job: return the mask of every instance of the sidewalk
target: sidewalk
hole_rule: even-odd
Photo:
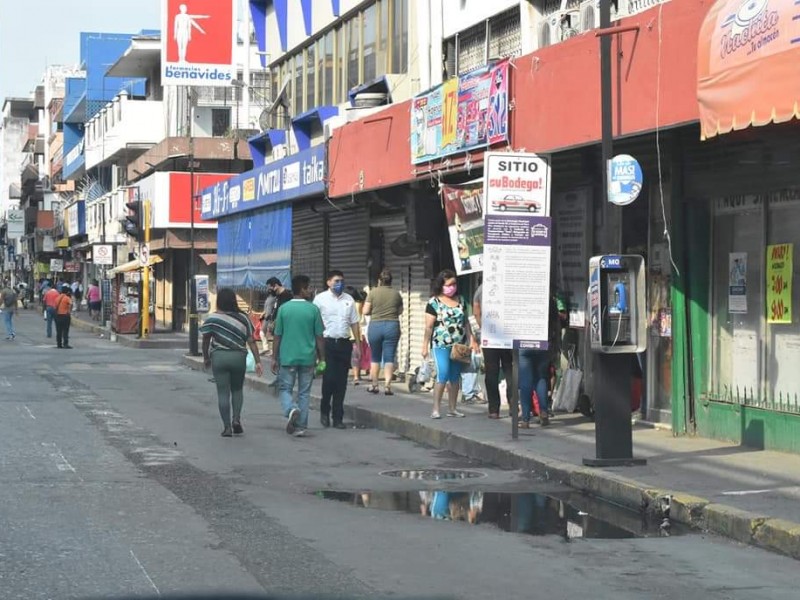
[[[398,385],[392,397],[368,394],[363,386],[348,388],[344,417],[358,424],[397,434],[424,445],[449,451],[503,467],[533,471],[584,492],[633,509],[659,512],[665,496],[672,495],[670,518],[674,520],[747,544],[751,544],[800,558],[800,456],[746,448],[701,438],[673,437],[671,432],[642,426],[634,427],[634,454],[648,460],[647,466],[603,469],[586,468],[582,464],[582,457],[594,457],[594,424],[577,415],[557,415],[549,428],[534,426],[529,430],[520,430],[519,440],[511,441],[511,422],[509,418],[493,421],[486,418],[486,405],[459,405],[468,418],[430,420],[431,393],[421,392],[413,395],[401,392]],[[248,386],[272,394],[270,374],[263,379],[248,374]],[[194,369],[202,368],[202,359],[185,356],[183,363]],[[314,398],[319,399],[319,383],[315,381]],[[320,427],[314,418],[310,426]]]
[[[188,334],[180,332],[156,332],[146,339],[137,338],[134,334],[114,334],[111,330],[104,327],[97,322],[89,320],[88,312],[78,312],[72,314],[71,326],[79,330],[107,337],[112,335],[116,337],[116,342],[127,347],[145,349],[175,349],[188,348],[189,339]]]

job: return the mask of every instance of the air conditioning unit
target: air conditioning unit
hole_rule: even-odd
[[[581,11],[577,9],[561,10],[547,16],[546,21],[543,25],[549,26],[549,44],[557,43],[578,35],[582,32],[581,25]],[[540,33],[540,42],[543,36]]]

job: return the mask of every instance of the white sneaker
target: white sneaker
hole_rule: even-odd
[[[292,433],[293,437],[305,437],[306,433],[306,430],[302,428],[298,428]]]
[[[441,419],[441,416],[439,412],[435,411],[434,410],[431,414],[431,419]]]
[[[286,426],[286,432],[291,435],[294,434],[297,428],[297,423],[300,417],[300,411],[296,408],[292,408],[289,413]]]

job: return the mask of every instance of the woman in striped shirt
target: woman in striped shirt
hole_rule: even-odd
[[[243,401],[243,392],[248,346],[256,361],[256,373],[262,377],[263,371],[257,346],[254,337],[254,326],[248,317],[239,309],[235,293],[232,289],[224,288],[217,291],[217,311],[206,319],[200,329],[203,336],[203,354],[205,367],[212,369],[217,388],[219,411],[224,424],[223,437],[231,437],[233,433],[242,434],[241,415]],[[231,403],[233,408],[233,417],[231,420]]]

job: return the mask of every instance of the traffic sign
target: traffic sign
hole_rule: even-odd
[[[143,267],[148,266],[150,257],[150,251],[149,244],[143,244],[140,246],[139,257],[139,264]]]
[[[102,245],[96,244],[93,248],[93,262],[97,265],[104,265],[108,266],[113,265],[113,250],[111,245]]]

